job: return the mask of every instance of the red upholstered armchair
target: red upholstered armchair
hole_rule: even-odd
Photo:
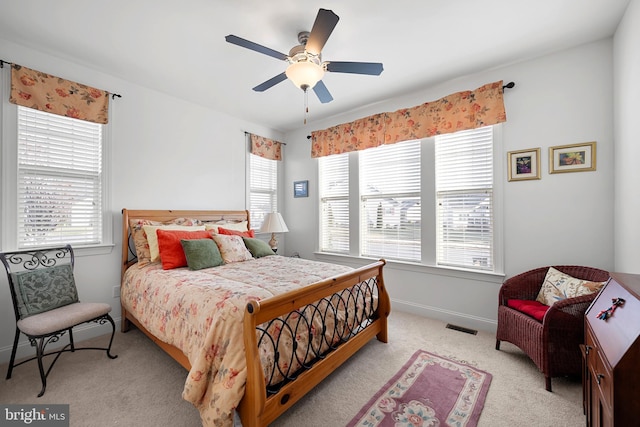
[[[499,292],[498,321],[496,337],[496,349],[500,351],[500,341],[506,341],[515,345],[527,354],[544,375],[546,390],[552,391],[550,378],[569,375],[581,375],[581,356],[579,347],[584,341],[584,313],[598,293],[556,301],[547,311],[545,305],[541,313],[536,307],[535,300],[542,286],[549,267],[541,267],[515,276],[505,280]],[[578,266],[552,266],[558,270],[575,278],[597,282],[603,282],[609,280],[609,272],[597,268]],[[529,314],[522,312],[527,310]]]

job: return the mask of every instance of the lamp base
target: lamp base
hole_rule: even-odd
[[[268,241],[269,245],[273,251],[277,253],[278,245],[278,243],[275,236],[275,233],[272,233],[271,239]]]

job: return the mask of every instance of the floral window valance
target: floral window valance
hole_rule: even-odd
[[[106,124],[108,120],[109,92],[67,80],[21,66],[13,63],[11,70],[11,87],[10,102],[19,105],[50,113],[102,124]]]
[[[258,156],[268,159],[275,160],[282,160],[282,143],[277,141],[260,136],[252,134],[250,134],[251,146],[251,153]]]
[[[311,152],[312,158],[372,148],[381,145],[422,138],[492,125],[506,121],[506,114],[503,99],[503,89],[502,80],[482,86],[473,91],[464,91],[453,94],[432,102],[428,102],[411,108],[398,110],[394,112],[377,114],[349,123],[338,125],[324,130],[312,132],[312,145]]]

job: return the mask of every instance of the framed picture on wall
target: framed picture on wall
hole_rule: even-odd
[[[309,181],[306,180],[302,181],[295,181],[293,187],[294,193],[294,197],[297,198],[304,197],[308,197],[308,182]]]
[[[508,181],[531,180],[540,179],[540,148],[535,148],[533,149],[521,150],[508,152]]]
[[[586,143],[549,147],[549,173],[579,172],[582,171],[592,171],[596,170],[596,142],[588,142]]]

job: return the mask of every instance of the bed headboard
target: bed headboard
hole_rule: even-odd
[[[248,210],[131,210],[126,208],[122,210],[122,226],[123,230],[122,239],[122,247],[121,270],[122,277],[129,267],[137,262],[135,247],[131,238],[130,223],[130,219],[143,219],[161,222],[166,222],[178,218],[186,218],[197,219],[205,223],[223,221],[238,222],[247,221],[250,230],[250,216]]]

